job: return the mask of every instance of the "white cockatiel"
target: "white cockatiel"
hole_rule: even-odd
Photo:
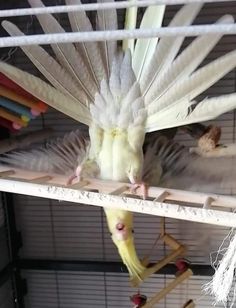
[[[75,171],[76,176],[80,177],[91,171],[102,179],[131,182],[134,186],[141,185],[145,189],[145,185],[142,181],[143,161],[142,147],[146,133],[173,127],[210,120],[236,107],[236,93],[205,99],[199,102],[193,101],[196,97],[216,82],[236,66],[236,49],[198,69],[200,64],[221,38],[222,34],[212,34],[198,37],[178,55],[184,36],[131,40],[124,42],[124,46],[130,47],[123,52],[114,41],[95,42],[68,44],[51,44],[54,56],[50,56],[41,46],[21,46],[24,52],[49,82],[45,82],[39,78],[3,62],[0,62],[0,71],[23,88],[51,106],[76,120],[89,126],[90,145],[88,149],[83,148],[83,156],[80,151],[77,157],[73,156],[79,163]],[[109,228],[122,259],[129,271],[131,278],[142,279],[143,266],[136,255],[132,232],[132,213],[121,210],[105,210]],[[170,26],[187,26],[191,24],[201,9],[202,4],[190,4],[182,7],[172,20]],[[141,23],[141,27],[161,27],[165,6],[147,7]],[[117,30],[117,16],[115,10],[98,10],[97,15],[97,30]],[[72,31],[94,31],[86,14],[82,11],[68,13]],[[37,17],[45,33],[64,33],[64,30],[52,15],[38,15]],[[2,25],[11,36],[24,35],[15,25],[3,20]],[[126,28],[136,27],[135,11],[127,10]],[[219,19],[216,23],[225,24],[233,23],[233,17],[226,15]],[[30,6],[44,6],[40,0],[29,0]],[[80,0],[66,0],[67,4],[79,4]],[[12,157],[12,164],[18,154]],[[41,166],[40,170],[46,169]]]

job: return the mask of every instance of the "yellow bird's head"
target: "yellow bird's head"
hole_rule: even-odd
[[[131,280],[142,282],[142,273],[144,272],[145,268],[141,263],[137,255],[134,243],[133,230],[133,213],[131,212],[120,210],[116,210],[106,209],[105,211],[107,219],[108,227],[111,234],[112,239],[118,250],[123,262],[126,266],[130,275]]]

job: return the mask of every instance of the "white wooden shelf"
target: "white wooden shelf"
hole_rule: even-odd
[[[0,191],[20,194],[65,201],[81,204],[85,204],[102,207],[113,208],[121,208],[129,211],[146,214],[166,217],[197,222],[230,227],[236,227],[236,213],[232,213],[236,207],[236,198],[228,196],[192,192],[154,187],[149,187],[149,196],[147,200],[143,200],[139,195],[131,194],[129,190],[129,184],[95,179],[87,179],[69,186],[64,185],[69,177],[53,174],[47,174],[39,172],[31,172],[4,166],[0,166]],[[141,192],[138,189],[137,194]]]

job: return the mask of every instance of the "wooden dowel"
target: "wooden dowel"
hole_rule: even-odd
[[[35,183],[40,183],[38,184],[42,183],[45,183],[53,179],[53,177],[48,175],[46,175],[44,176],[38,177],[31,180],[30,181],[30,182]]]
[[[203,205],[204,210],[205,209],[210,208],[211,205],[214,200],[212,197],[207,197]]]
[[[117,188],[117,189],[111,191],[109,194],[114,195],[120,195],[126,191],[128,190],[128,186],[126,185],[122,185],[122,186]]]
[[[15,171],[13,170],[6,170],[8,171],[4,171],[0,172],[0,177],[7,177],[15,174]]]
[[[164,242],[173,249],[175,250],[179,248],[181,246],[183,246],[181,244],[170,235],[169,234],[165,234],[163,237]]]
[[[26,127],[28,125],[27,122],[24,121],[20,118],[11,113],[0,107],[0,116],[12,122],[17,124],[22,127]]]
[[[35,99],[30,99],[21,95],[17,94],[18,93],[11,91],[13,90],[8,89],[3,86],[0,85],[0,96],[2,96],[8,98],[25,106],[36,110],[40,112],[42,111],[42,109],[38,103],[39,102]]]
[[[164,192],[160,193],[160,195],[155,198],[154,201],[163,202],[169,194],[169,192],[167,191],[162,191]]]
[[[173,251],[168,255],[159,261],[154,265],[151,267],[146,269],[141,275],[142,280],[144,280],[153,274],[157,272],[167,264],[174,260],[176,258],[184,253],[186,249],[185,247],[181,245],[179,248],[174,251]],[[136,278],[133,278],[130,282],[131,282],[132,286],[139,286],[137,285],[141,282]]]
[[[142,307],[145,308],[150,308],[154,306],[156,304],[162,299],[170,292],[185,280],[189,278],[193,273],[191,269],[188,269],[179,276],[177,277],[171,282],[163,289],[159,292],[149,301]]]

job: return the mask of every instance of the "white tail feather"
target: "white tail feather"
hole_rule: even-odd
[[[134,51],[133,56],[133,69],[137,79],[139,81],[142,75],[150,62],[155,50],[159,38],[150,38],[148,39],[138,39],[136,42]],[[165,5],[160,5],[156,6],[151,6],[147,8],[142,19],[140,27],[141,29],[146,28],[157,28],[161,27],[164,15],[165,9]]]
[[[189,77],[184,79],[177,83],[164,95],[156,102],[156,101],[149,105],[148,110],[148,114],[155,114],[159,110],[158,112],[163,112],[168,109],[172,108],[176,105],[180,106],[181,100],[185,101],[186,100],[190,101],[207,89],[229,72],[236,66],[236,51],[232,51],[199,69]]]
[[[28,57],[39,70],[48,80],[53,86],[79,103],[82,102],[85,106],[88,99],[83,91],[79,91],[78,86],[68,73],[59,65],[57,61],[53,58],[41,47],[36,45],[37,46],[21,46],[22,49]],[[15,25],[7,21],[3,21],[2,25],[7,32],[12,36],[17,36],[24,35]]]
[[[169,67],[177,54],[182,44],[184,37],[165,37],[160,39],[157,46],[154,54],[145,72],[140,80],[140,86],[144,97],[148,91],[155,80],[155,79],[163,68]],[[187,26],[191,24],[195,17],[196,17],[202,6],[199,2],[195,4],[190,4],[186,5],[181,9],[177,13],[168,26],[170,27]]]
[[[117,15],[115,9],[110,9],[112,10],[99,10],[97,13],[97,25],[99,30],[116,30],[118,26],[117,25]],[[117,49],[117,42],[115,41],[105,41],[99,44],[102,46],[103,56],[103,60],[105,64],[108,77],[110,74],[110,72],[114,56],[115,56]],[[111,0],[98,0],[98,3],[111,2],[115,1],[114,0],[110,1]]]
[[[236,108],[236,93],[224,95],[217,97],[206,99],[197,104],[197,106],[191,112],[189,109],[194,102],[190,102],[187,100],[182,100],[172,107],[165,111],[150,117],[148,117],[147,124],[147,130],[148,132],[174,127],[211,120],[219,116],[224,113]]]
[[[136,7],[132,7],[127,9],[126,8],[126,13],[124,29],[129,30],[135,29],[136,27],[137,20],[137,16],[138,8]],[[130,49],[132,56],[134,51],[134,46],[135,40],[133,39],[128,39],[130,40],[125,39],[124,41],[123,39],[123,49],[124,51],[128,49]],[[129,0],[127,1],[131,1],[133,0]]]
[[[145,101],[146,105],[150,104],[152,101],[156,101],[173,86],[176,82],[180,82],[180,80],[185,78],[191,74],[201,63],[207,55],[213,48],[221,38],[222,36],[220,33],[215,35],[204,35],[197,38],[186,48],[183,51],[170,66],[160,72],[153,83],[146,96],[145,97]],[[225,15],[218,20],[217,23],[222,24],[226,24],[233,23],[234,19],[231,15]]]
[[[95,83],[96,81],[97,88],[99,88],[100,82],[104,78],[106,73],[105,70],[104,65],[102,60],[101,51],[97,42],[88,43],[82,42],[75,44],[78,50],[87,64],[90,70],[91,76],[93,76]],[[93,31],[91,24],[89,20],[84,11],[74,12],[68,13],[69,18],[72,29],[74,32],[85,31]],[[66,0],[67,5],[76,5],[81,4],[81,0]]]
[[[71,75],[78,83],[79,86],[83,89],[92,102],[94,96],[97,89],[96,85],[91,77],[85,64],[81,56],[77,51],[73,44],[52,44],[51,46],[58,59],[61,64]],[[45,33],[65,33],[65,31],[53,16],[49,14],[36,15]],[[32,7],[44,7],[43,3],[39,0],[28,0],[28,1]]]
[[[0,62],[0,71],[5,75],[34,96],[43,101],[49,105],[65,114],[74,119],[87,125],[91,122],[91,118],[89,110],[82,104],[78,104],[75,100],[73,100],[67,96],[57,90],[39,78],[32,75],[3,62]]]

